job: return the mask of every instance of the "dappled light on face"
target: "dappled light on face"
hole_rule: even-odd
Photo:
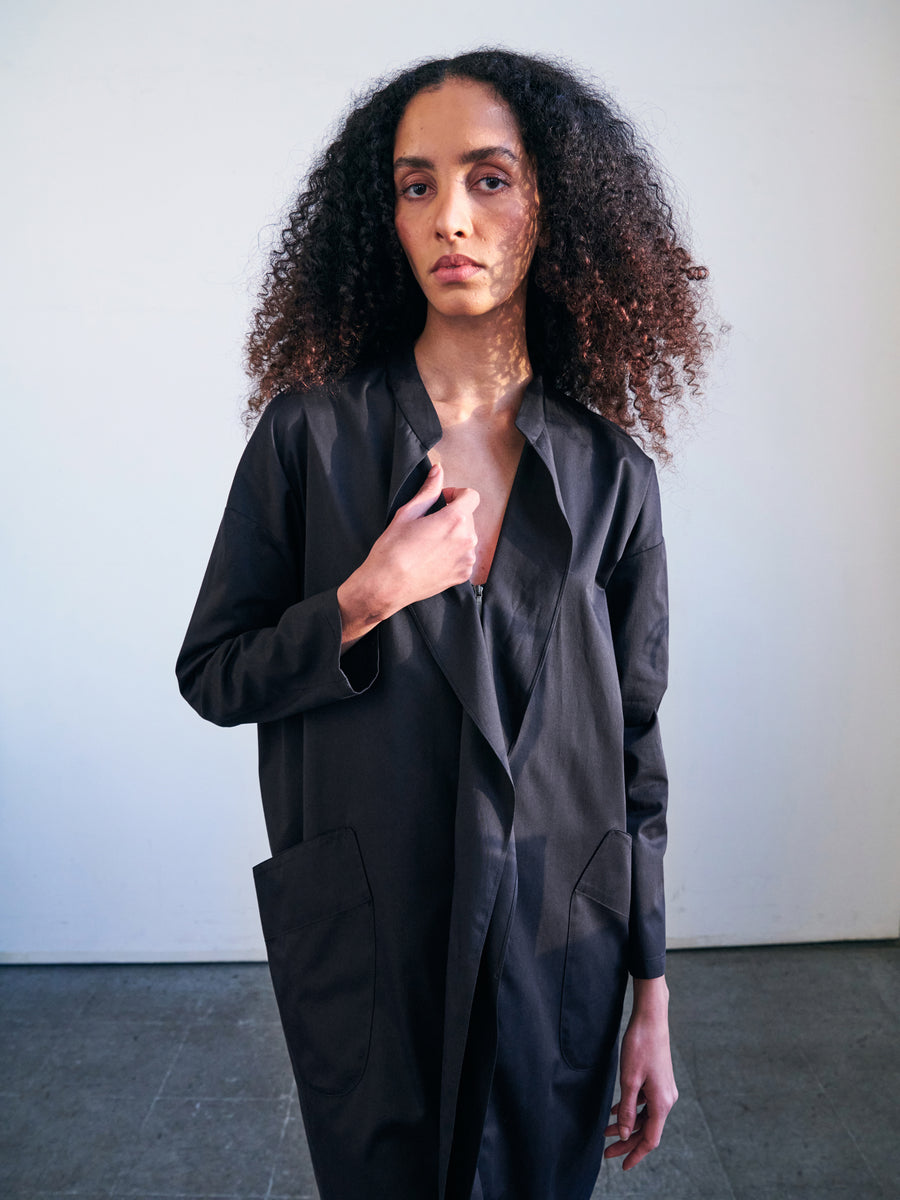
[[[497,356],[518,360],[527,355],[525,347],[525,306],[528,276],[539,234],[540,203],[534,166],[524,149],[517,124],[508,106],[489,87],[468,79],[449,79],[437,88],[421,91],[410,100],[398,125],[394,145],[395,229],[411,270],[426,300],[428,324],[477,324],[483,342],[497,347]]]
[[[527,287],[528,354],[545,381],[619,425],[664,459],[667,417],[698,398],[705,359],[721,326],[705,295],[704,270],[692,257],[667,196],[666,182],[626,117],[601,89],[548,60],[488,49],[410,66],[355,104],[298,195],[272,256],[247,344],[247,366],[253,385],[244,419],[250,427],[271,399],[286,388],[320,387],[421,338],[427,320],[477,318],[482,341],[496,341],[505,327],[521,332]],[[403,164],[427,172],[444,167],[421,141],[426,116],[433,127],[437,103],[455,90],[446,130],[470,135],[464,151],[526,145],[540,179],[539,212],[518,221],[521,241],[498,221],[489,224],[495,258],[466,277],[430,278],[414,203],[431,207],[428,178],[403,196],[411,203],[401,210],[398,157],[428,161]],[[441,232],[445,249],[474,258],[485,211],[503,211],[508,160],[487,158],[495,180],[476,181],[455,196]],[[462,202],[462,220],[452,216]]]

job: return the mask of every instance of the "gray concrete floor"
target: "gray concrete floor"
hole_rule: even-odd
[[[249,965],[4,967],[0,973],[0,1197],[7,1200],[179,1197],[317,1200],[295,1095],[265,966]],[[595,1196],[691,1200],[869,1200],[900,1197],[900,942],[671,952],[669,959],[673,1045],[680,1096],[659,1151],[626,1174],[618,1164],[605,1167]]]

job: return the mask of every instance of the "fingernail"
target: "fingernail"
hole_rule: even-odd
[[[620,1138],[623,1140],[627,1140],[630,1136],[632,1131],[630,1127],[626,1126],[622,1126],[620,1129]]]

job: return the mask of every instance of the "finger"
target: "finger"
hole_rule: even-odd
[[[643,1154],[658,1147],[660,1143],[666,1118],[664,1114],[648,1113],[644,1124],[642,1141],[645,1148]]]
[[[642,1113],[639,1112],[636,1119],[635,1126],[628,1140],[634,1139],[637,1136],[642,1133],[643,1127]],[[618,1124],[614,1122],[605,1127],[604,1138],[614,1138],[618,1139]]]
[[[443,494],[448,506],[458,506],[461,511],[471,513],[477,508],[480,502],[480,495],[476,490],[469,488],[449,487],[443,489]]]
[[[617,1108],[617,1121],[618,1133],[621,1140],[625,1141],[630,1137],[635,1125],[638,1099],[638,1088],[635,1084],[627,1083],[623,1080],[621,1084],[621,1093]]]
[[[603,1158],[610,1159],[632,1154],[639,1145],[641,1140],[639,1134],[635,1133],[627,1142],[614,1142],[604,1150]]]
[[[646,1108],[641,1108],[637,1113],[631,1133],[628,1139],[621,1139],[617,1141],[617,1146],[636,1145],[643,1132],[646,1115]],[[619,1126],[617,1121],[613,1120],[606,1128],[604,1132],[605,1138],[619,1138]],[[624,1153],[625,1149],[619,1149],[617,1153]]]
[[[443,479],[443,467],[439,464],[435,464],[429,471],[424,483],[415,496],[409,501],[398,509],[397,515],[403,514],[405,518],[415,519],[424,515],[430,509],[441,494]]]
[[[640,1162],[660,1144],[665,1117],[649,1116],[640,1131],[636,1144],[627,1154],[622,1165],[624,1170],[630,1170]],[[625,1145],[621,1149],[626,1150]]]
[[[641,1139],[638,1144],[631,1152],[626,1155],[622,1164],[622,1169],[627,1171],[638,1165],[655,1147],[644,1139]]]
[[[609,1158],[613,1158],[628,1155],[636,1150],[641,1144],[643,1140],[643,1131],[640,1125],[640,1115],[638,1118],[638,1128],[635,1129],[630,1138],[624,1141],[616,1141],[606,1148],[604,1152],[604,1157]],[[610,1136],[615,1136],[615,1127],[613,1127],[613,1134]]]

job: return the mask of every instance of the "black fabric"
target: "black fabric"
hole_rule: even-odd
[[[666,780],[656,714],[667,680],[665,558],[653,464],[621,430],[533,381],[516,420],[527,441],[505,517],[480,616],[468,583],[412,605],[381,625],[341,658],[337,586],[359,565],[396,510],[422,486],[441,426],[408,352],[385,369],[359,372],[331,391],[282,395],[267,407],[242,457],[177,667],[181,691],[201,715],[219,724],[258,723],[262,797],[273,858],[255,868],[263,927],[322,1200],[468,1200],[474,1185],[487,1200],[577,1200],[588,1197],[599,1166],[616,1065],[615,1032],[628,970],[644,978],[662,974]]]

